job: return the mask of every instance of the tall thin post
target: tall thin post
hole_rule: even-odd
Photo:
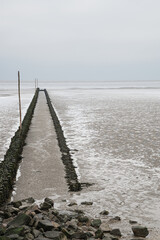
[[[38,87],[38,77],[37,79],[37,89]]]
[[[35,92],[37,87],[36,84],[36,77],[35,79]]]
[[[18,90],[19,104],[19,109],[20,123],[20,132],[22,129],[22,120],[21,107],[21,100],[20,87],[20,73],[18,70]]]

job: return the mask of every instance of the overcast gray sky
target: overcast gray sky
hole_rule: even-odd
[[[0,80],[14,80],[19,68],[24,80],[32,80],[37,76],[40,80],[61,81],[85,81],[90,80],[94,81],[117,80],[160,80],[160,0],[26,0],[0,0]]]

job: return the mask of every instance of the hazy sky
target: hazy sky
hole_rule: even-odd
[[[0,80],[14,80],[17,76],[17,71],[20,70],[23,79],[32,81],[36,77],[43,81],[47,80],[62,81],[108,80],[160,80],[160,0],[0,0]]]

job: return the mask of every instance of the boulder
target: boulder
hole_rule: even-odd
[[[133,225],[132,230],[134,234],[134,236],[139,237],[144,237],[145,238],[149,233],[148,229],[146,227],[142,226],[134,226]]]
[[[89,218],[88,217],[83,215],[79,215],[78,217],[78,221],[81,223],[85,223],[89,222]]]
[[[44,202],[40,204],[40,209],[43,210],[47,210],[51,208],[53,206],[48,202]]]
[[[45,231],[51,231],[54,227],[51,221],[47,220],[40,220],[39,222],[38,220],[37,229],[39,229],[41,228]]]
[[[10,238],[6,236],[0,236],[0,240],[10,240]]]
[[[95,219],[91,221],[91,226],[97,228],[99,228],[101,224],[101,220],[99,219]]]
[[[99,239],[102,239],[104,235],[102,230],[99,228],[95,233],[95,238],[97,239],[101,238]]]
[[[102,223],[100,226],[101,230],[106,233],[107,233],[111,232],[111,228],[109,227],[108,223]]]
[[[24,227],[22,226],[23,227],[9,228],[7,229],[5,233],[6,237],[7,236],[15,234],[21,236],[23,236],[25,231]]]
[[[83,240],[87,239],[87,233],[85,233],[82,231],[78,231],[74,233],[73,233],[71,237],[73,239],[85,239]]]
[[[112,229],[110,232],[111,236],[112,235],[121,237],[122,236],[120,230],[118,229]]]
[[[54,205],[54,201],[53,200],[49,198],[45,198],[44,201],[45,202],[49,203],[53,208]]]
[[[44,236],[47,238],[57,240],[63,239],[67,239],[63,233],[58,231],[48,231],[44,233]]]
[[[8,226],[18,227],[24,225],[28,225],[31,220],[31,217],[27,215],[24,213],[20,213],[19,215],[10,222],[9,222],[7,226],[10,227]]]

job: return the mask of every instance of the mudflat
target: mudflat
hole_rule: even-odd
[[[20,166],[17,176],[17,182],[16,180],[14,199],[15,200],[26,198],[31,196],[38,200],[40,200],[48,196],[52,197],[54,193],[55,194],[63,194],[67,193],[68,189],[65,179],[65,173],[63,164],[61,160],[61,153],[58,145],[57,138],[54,126],[49,111],[44,92],[40,92],[37,104],[32,121],[28,135],[26,141],[26,145],[23,150],[23,159]]]

